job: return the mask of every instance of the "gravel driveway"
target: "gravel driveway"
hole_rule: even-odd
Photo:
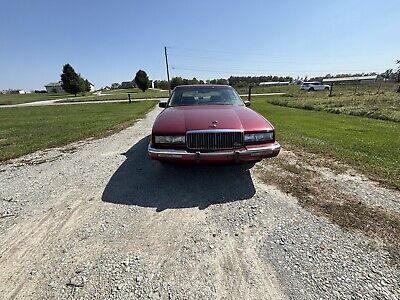
[[[0,293],[2,299],[400,299],[399,264],[393,258],[398,250],[388,246],[385,239],[364,233],[363,229],[345,228],[328,217],[300,204],[300,197],[283,189],[281,183],[287,181],[269,181],[267,175],[273,172],[288,172],[283,161],[312,170],[316,178],[326,178],[316,200],[325,199],[331,188],[337,188],[371,208],[378,207],[397,217],[400,211],[400,192],[384,188],[352,171],[341,172],[317,165],[310,165],[291,151],[283,151],[278,159],[254,165],[208,166],[183,166],[163,165],[148,159],[146,154],[148,138],[153,121],[160,110],[155,109],[133,126],[109,137],[98,140],[87,140],[61,148],[38,152],[0,165]]]

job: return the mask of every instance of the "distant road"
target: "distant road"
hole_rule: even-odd
[[[120,100],[101,100],[91,101],[61,102],[71,98],[67,98],[65,99],[61,99],[47,100],[32,102],[18,104],[8,105],[0,105],[0,108],[26,107],[46,106],[59,105],[66,105],[87,104],[110,103],[128,102],[128,99]],[[286,93],[262,93],[258,94],[253,94],[250,96],[270,96],[283,95]],[[138,101],[153,100],[166,100],[169,98],[143,98],[141,99],[132,99],[132,102]],[[240,97],[247,97],[249,94],[241,94]]]
[[[61,102],[59,101],[64,101],[68,99],[56,99],[54,100],[48,100],[40,101],[25,103],[10,105],[0,105],[0,108],[26,107],[49,106],[66,105],[84,104],[113,103],[128,102],[128,100],[127,99],[119,100],[101,100],[85,101],[65,102]],[[132,99],[132,102],[142,101],[149,100],[165,100],[168,98],[145,98],[143,99]]]

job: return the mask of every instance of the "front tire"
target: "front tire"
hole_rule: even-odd
[[[311,87],[308,91],[311,92],[315,91],[313,90],[315,89]]]

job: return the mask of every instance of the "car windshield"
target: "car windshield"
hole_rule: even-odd
[[[177,106],[212,105],[243,105],[242,101],[238,95],[232,88],[228,87],[193,87],[177,88],[174,92],[169,103],[169,106]]]

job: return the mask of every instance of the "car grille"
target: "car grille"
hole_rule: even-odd
[[[243,132],[239,131],[221,131],[214,130],[210,131],[197,131],[187,132],[186,137],[186,141],[188,149],[197,150],[206,150],[206,151],[231,149],[243,147],[244,143],[244,136]]]

